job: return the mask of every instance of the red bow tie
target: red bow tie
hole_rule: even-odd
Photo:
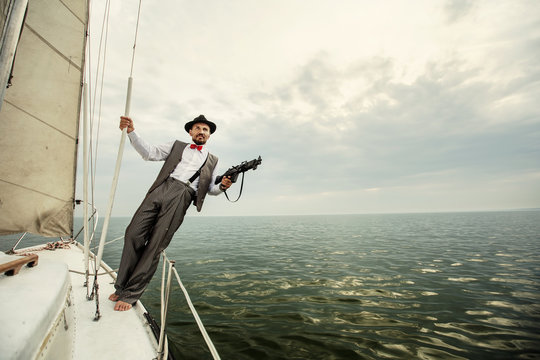
[[[191,144],[190,147],[192,149],[196,149],[200,151],[201,151],[203,147],[204,146],[200,145]]]

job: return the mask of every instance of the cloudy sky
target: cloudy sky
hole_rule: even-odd
[[[175,139],[189,140],[182,125],[202,113],[219,127],[208,143],[210,150],[221,158],[218,167],[224,172],[228,167],[261,155],[263,163],[257,170],[246,173],[243,197],[234,204],[221,197],[207,199],[203,215],[258,215],[384,213],[486,210],[540,207],[540,1],[441,1],[281,0],[181,1],[143,0],[135,61],[131,112],[138,134],[155,145]],[[101,111],[100,139],[98,149],[95,202],[104,214],[120,137],[117,120],[124,111],[138,1],[126,0],[111,3]],[[113,216],[132,216],[162,164],[146,162],[126,143]],[[97,66],[100,25],[92,27],[93,68]],[[95,1],[91,18],[102,21],[103,10]],[[229,191],[233,199],[238,195],[239,183]]]

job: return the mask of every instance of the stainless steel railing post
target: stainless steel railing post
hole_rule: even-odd
[[[165,293],[163,296],[163,287],[162,290],[162,295],[161,318],[161,325],[159,341],[158,348],[158,360],[164,359],[165,352],[166,336],[165,337],[166,319],[167,315],[169,298],[171,286],[172,274],[172,268],[174,267],[175,261],[173,260],[167,260],[164,254],[163,262],[164,260],[164,271],[165,269],[165,261],[169,263],[167,275],[167,280],[164,291]],[[163,281],[165,274],[163,274],[162,281],[163,286]]]

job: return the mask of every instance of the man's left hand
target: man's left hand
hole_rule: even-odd
[[[230,177],[223,177],[220,185],[220,189],[224,191],[228,189],[232,184]]]

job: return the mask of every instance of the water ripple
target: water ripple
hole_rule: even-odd
[[[371,216],[244,218],[212,218],[212,229],[205,230],[206,218],[186,219],[179,238],[175,238],[168,251],[169,257],[174,258],[197,309],[223,359],[485,359],[540,359],[540,277],[540,242],[540,212],[526,213],[432,214]],[[169,322],[170,342],[177,345],[178,358],[209,359],[209,354],[178,289],[171,294]],[[159,314],[159,280],[154,280],[142,300],[153,314]],[[212,239],[203,250],[200,244],[206,239]],[[197,242],[185,241],[190,237],[202,240]]]

